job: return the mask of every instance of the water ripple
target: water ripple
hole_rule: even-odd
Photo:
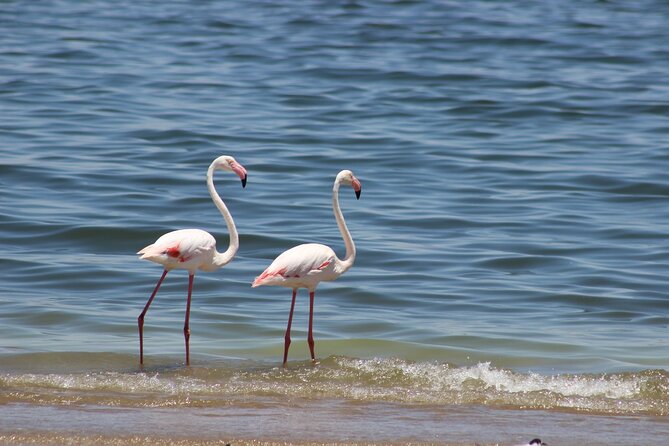
[[[669,266],[667,152],[667,9],[663,2],[560,4],[412,2],[307,2],[301,7],[256,0],[233,8],[218,2],[115,3],[61,1],[54,3],[6,3],[0,16],[5,31],[0,48],[0,187],[1,338],[6,352],[92,351],[129,355],[136,350],[136,317],[161,272],[158,266],[139,261],[134,253],[171,229],[198,227],[214,233],[221,249],[229,241],[224,223],[209,199],[205,183],[206,167],[219,154],[232,154],[250,171],[247,188],[222,173],[215,182],[237,222],[242,244],[236,260],[217,273],[196,275],[192,320],[194,354],[275,360],[280,354],[290,295],[286,289],[250,289],[250,283],[277,254],[295,244],[312,241],[330,244],[341,257],[345,250],[331,210],[332,181],[338,170],[351,168],[364,184],[361,200],[342,189],[341,204],[358,249],[355,267],[338,281],[318,288],[315,328],[319,355],[450,362],[472,374],[500,374],[512,384],[522,380],[506,369],[533,367],[540,372],[645,373],[668,368],[666,271]],[[151,354],[180,355],[186,274],[175,270],[168,278],[147,323],[162,339],[151,338]],[[551,407],[577,407],[580,402],[543,387]],[[307,304],[301,293],[295,318],[296,336],[304,337]],[[485,391],[470,401],[513,401],[515,396]],[[469,377],[479,390],[496,386],[480,377]],[[306,357],[304,342],[295,343],[296,358]],[[490,367],[474,370],[471,358]]]

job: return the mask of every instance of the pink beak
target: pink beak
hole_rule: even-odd
[[[356,195],[356,199],[359,199],[361,192],[362,187],[360,181],[356,178],[354,177],[352,182],[352,186],[354,190]]]
[[[233,172],[237,174],[242,182],[242,186],[244,187],[246,186],[247,176],[247,172],[245,168],[240,164],[236,162],[231,165]]]

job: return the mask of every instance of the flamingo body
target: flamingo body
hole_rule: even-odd
[[[263,286],[280,286],[292,288],[292,299],[285,336],[283,363],[285,368],[289,347],[291,342],[290,333],[297,291],[300,287],[309,289],[310,300],[308,342],[312,361],[315,360],[313,332],[313,317],[315,290],[321,281],[331,281],[336,279],[353,265],[356,254],[356,250],[339,205],[339,188],[341,184],[351,185],[355,192],[356,198],[360,197],[362,185],[350,170],[342,170],[336,177],[333,188],[333,209],[336,221],[345,243],[346,253],[344,259],[339,259],[331,248],[322,244],[311,243],[298,245],[280,254],[252,283],[252,287]]]
[[[216,239],[209,233],[199,229],[183,229],[167,233],[158,238],[155,242],[139,251],[140,258],[160,264],[168,271],[175,269],[185,269],[193,273],[198,269],[211,272],[216,251]]]
[[[320,281],[333,281],[341,274],[337,271],[336,254],[330,247],[322,244],[309,243],[296,246],[280,254],[264,272],[253,281],[252,288],[263,285],[272,286],[280,286],[292,288],[306,288],[313,291]]]

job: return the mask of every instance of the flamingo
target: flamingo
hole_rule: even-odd
[[[190,334],[189,323],[191,300],[194,276],[197,269],[207,272],[214,271],[226,265],[234,258],[239,246],[238,234],[232,217],[225,204],[216,191],[213,181],[214,170],[222,170],[231,171],[238,175],[244,188],[247,183],[247,170],[232,157],[223,155],[217,158],[210,165],[207,172],[207,188],[214,203],[222,215],[227,225],[230,240],[228,249],[223,253],[216,252],[216,239],[208,232],[198,229],[181,229],[164,234],[153,243],[140,250],[137,254],[141,255],[140,259],[145,259],[163,265],[164,270],[143,310],[138,318],[140,350],[140,365],[143,365],[143,332],[144,318],[153,300],[168,272],[174,269],[187,269],[189,274],[188,292],[184,328],[184,332],[186,355],[186,364],[190,366],[189,343]]]
[[[305,288],[309,290],[310,302],[308,337],[308,342],[312,361],[315,361],[313,333],[312,329],[315,289],[321,281],[333,281],[353,266],[356,254],[355,246],[342,214],[339,203],[339,189],[341,184],[351,185],[355,192],[356,198],[359,199],[362,187],[360,182],[350,170],[342,170],[336,177],[333,188],[333,211],[346,248],[345,258],[341,261],[331,248],[322,244],[311,243],[298,245],[282,253],[273,261],[269,267],[254,280],[252,287],[257,287],[262,285],[287,287],[292,289],[292,298],[284,341],[283,367],[286,366],[289,347],[291,343],[290,333],[296,296],[298,288]]]

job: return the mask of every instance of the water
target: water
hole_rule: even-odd
[[[53,444],[101,437],[111,444],[136,444],[119,434],[119,424],[141,438],[215,442],[218,431],[238,440],[394,442],[515,443],[540,435],[550,444],[628,444],[657,441],[669,435],[669,301],[667,295],[669,196],[669,80],[669,7],[663,2],[480,2],[396,1],[302,2],[298,5],[269,2],[59,2],[1,2],[0,7],[0,267],[0,443]],[[206,192],[204,177],[208,164],[220,154],[234,155],[250,172],[245,190],[232,174],[218,173],[216,183],[238,226],[241,248],[235,260],[220,271],[196,275],[191,321],[192,368],[185,368],[182,329],[187,279],[184,271],[170,272],[145,321],[146,369],[139,369],[136,319],[160,274],[160,266],[138,260],[134,253],[171,229],[198,227],[212,232],[224,250],[228,231]],[[318,364],[309,365],[306,338],[308,299],[303,289],[297,299],[289,369],[279,368],[291,291],[280,288],[250,288],[251,281],[283,250],[303,242],[326,242],[342,257],[345,251],[331,212],[331,185],[338,170],[351,168],[364,186],[359,202],[349,188],[341,189],[341,206],[358,249],[355,266],[337,281],[318,288],[314,326]],[[318,428],[317,435],[297,423],[281,423],[305,416]],[[188,417],[191,428],[175,428],[174,416]],[[156,420],[152,427],[131,424],[138,416]],[[45,419],[39,433],[26,420]]]

